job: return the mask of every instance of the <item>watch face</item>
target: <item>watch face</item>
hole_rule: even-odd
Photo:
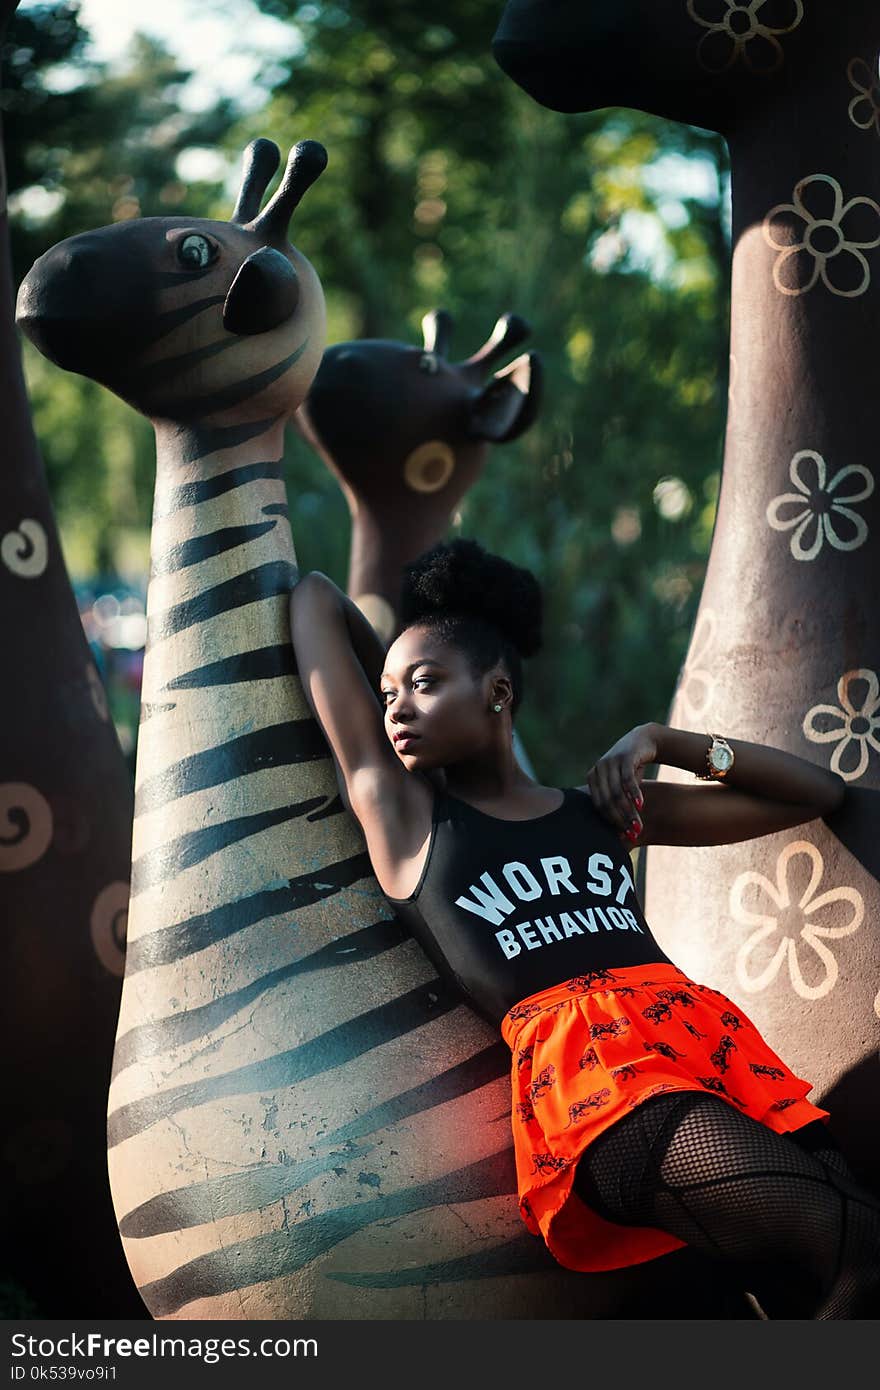
[[[727,769],[731,766],[733,759],[731,751],[723,747],[715,747],[710,754],[712,764],[715,768],[722,771]]]

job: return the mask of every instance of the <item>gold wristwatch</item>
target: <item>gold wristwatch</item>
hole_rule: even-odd
[[[723,780],[732,768],[735,760],[734,753],[728,742],[722,737],[716,734],[707,733],[712,741],[706,753],[707,772],[694,774],[698,780]]]

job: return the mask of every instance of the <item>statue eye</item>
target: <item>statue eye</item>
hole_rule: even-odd
[[[191,233],[182,238],[177,249],[178,260],[189,269],[205,268],[215,259],[217,252],[216,246],[201,234]]]

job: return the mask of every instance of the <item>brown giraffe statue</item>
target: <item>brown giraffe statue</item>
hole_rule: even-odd
[[[286,239],[296,201],[324,167],[324,149],[308,141],[294,148],[281,189],[258,211],[279,157],[276,146],[261,140],[249,148],[242,190],[231,222],[147,217],[73,237],[37,261],[19,291],[21,326],[50,358],[101,381],[154,421],[158,442],[141,733],[138,744],[129,939],[108,1117],[110,1181],[126,1255],[144,1301],[155,1318],[481,1318],[576,1316],[584,1287],[524,1231],[518,1214],[508,1111],[509,1053],[494,1031],[441,986],[425,956],[394,921],[371,872],[360,827],[342,807],[329,750],[295,679],[287,598],[297,573],[280,465],[285,422],[304,399],[325,345],[323,298],[312,266]]]
[[[14,303],[2,144],[0,139],[0,408],[4,439],[0,492],[0,606],[7,657],[0,695],[3,752],[0,767],[0,917],[4,947],[4,1129],[2,1176],[4,1249],[3,1278],[12,1281],[41,1316],[143,1316],[145,1310],[126,1266],[114,1216],[106,1168],[106,1096],[122,982],[129,883],[132,786],[100,678],[86,641],[65,566],[28,405],[14,323]],[[0,1],[0,43],[17,4]]]
[[[436,310],[424,315],[422,348],[395,341],[366,339],[336,344],[327,349],[307,397],[293,421],[341,484],[352,520],[347,591],[387,646],[397,629],[397,605],[403,567],[445,537],[456,505],[484,471],[491,444],[510,441],[524,432],[536,419],[541,395],[541,362],[536,353],[523,354],[485,381],[486,373],[530,335],[530,326],[516,314],[499,318],[488,341],[473,355],[459,364],[447,361],[454,322],[446,310]],[[515,729],[514,744],[519,762],[531,776],[533,770]]]
[[[811,1098],[830,1111],[833,1130],[867,1181],[880,1177],[880,1137],[875,1079],[880,1007],[878,788],[880,784],[880,631],[871,596],[880,578],[880,518],[873,457],[880,421],[871,343],[880,305],[880,7],[872,0],[834,6],[814,0],[617,0],[588,5],[509,0],[493,44],[499,64],[539,102],[564,112],[624,104],[720,131],[729,143],[734,183],[730,403],[723,477],[712,549],[689,649],[668,715],[670,725],[770,744],[830,768],[850,785],[845,807],[835,818],[743,844],[686,850],[653,845],[647,852],[646,912],[662,944],[685,969],[740,1000],[771,1045],[816,1083]],[[664,766],[662,778],[688,778]]]
[[[530,335],[530,326],[516,314],[500,317],[488,341],[471,357],[457,364],[448,361],[453,324],[451,314],[441,309],[424,315],[422,348],[395,341],[364,339],[328,347],[309,393],[295,420],[303,433],[341,483],[351,516],[352,533],[347,591],[387,643],[396,629],[396,606],[403,566],[443,538],[456,505],[484,471],[490,444],[510,441],[525,431],[536,418],[541,383],[539,358],[533,353],[523,354],[484,383],[487,372]]]

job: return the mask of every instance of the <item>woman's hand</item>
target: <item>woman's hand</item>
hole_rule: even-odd
[[[643,798],[640,788],[640,772],[646,766],[658,760],[658,749],[653,725],[647,724],[635,727],[615,743],[589,770],[586,778],[594,805],[599,812],[621,832],[621,839],[636,840],[642,829],[642,822],[637,813],[643,804]]]

